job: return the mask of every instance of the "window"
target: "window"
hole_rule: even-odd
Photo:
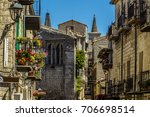
[[[63,64],[63,46],[60,44],[52,43],[54,44],[49,44],[48,49],[48,64],[53,65],[59,65]]]
[[[58,44],[56,48],[56,64],[59,64],[60,62],[60,45]]]
[[[48,63],[51,64],[52,57],[51,59],[52,56],[51,53],[51,43],[48,47]]]

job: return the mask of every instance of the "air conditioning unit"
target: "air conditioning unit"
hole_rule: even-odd
[[[14,96],[14,100],[23,100],[23,94],[21,93],[15,93]]]

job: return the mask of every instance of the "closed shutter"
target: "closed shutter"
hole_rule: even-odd
[[[4,40],[4,67],[8,67],[8,39],[6,37]]]

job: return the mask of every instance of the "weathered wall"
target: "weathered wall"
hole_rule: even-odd
[[[10,5],[10,1],[9,3],[8,0],[0,0],[0,75],[5,75],[7,76],[10,72],[11,71],[14,64],[14,57],[15,53],[14,46],[15,46],[13,37],[16,35],[13,32],[13,30],[15,25],[12,25],[9,30],[6,30],[7,33],[4,36],[4,30],[7,24],[11,24],[13,22],[10,17],[9,9],[8,9]],[[6,92],[7,91],[9,87],[2,87],[4,86],[0,87],[0,97],[3,97]],[[8,49],[7,47],[8,54],[5,52],[4,51],[4,41],[6,37],[7,39],[7,43]],[[7,56],[6,66],[4,66],[4,54],[7,54],[6,56]],[[5,99],[8,99],[7,94]]]
[[[45,41],[45,48],[48,52],[48,48],[49,44],[61,44],[63,47],[63,64],[58,65],[54,65],[50,64],[47,62],[45,66],[45,68],[43,72],[43,79],[39,85],[37,86],[45,90],[46,90],[47,94],[44,98],[45,99],[75,99],[75,53],[74,40],[72,37],[62,34],[55,30],[47,29],[40,32],[42,37]]]

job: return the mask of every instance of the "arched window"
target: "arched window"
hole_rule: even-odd
[[[60,64],[60,46],[59,43],[56,47],[56,64]]]
[[[61,44],[60,49],[60,53],[61,51],[60,56],[60,64],[63,64],[63,46]]]
[[[63,64],[63,46],[60,44],[49,44],[48,49],[48,64],[55,65],[59,65]]]
[[[52,45],[50,44],[48,47],[48,64],[51,64],[52,62],[52,48],[51,50]]]
[[[56,55],[55,49],[56,51],[56,49],[54,45],[52,47],[52,64],[55,65],[56,56],[55,58]]]

